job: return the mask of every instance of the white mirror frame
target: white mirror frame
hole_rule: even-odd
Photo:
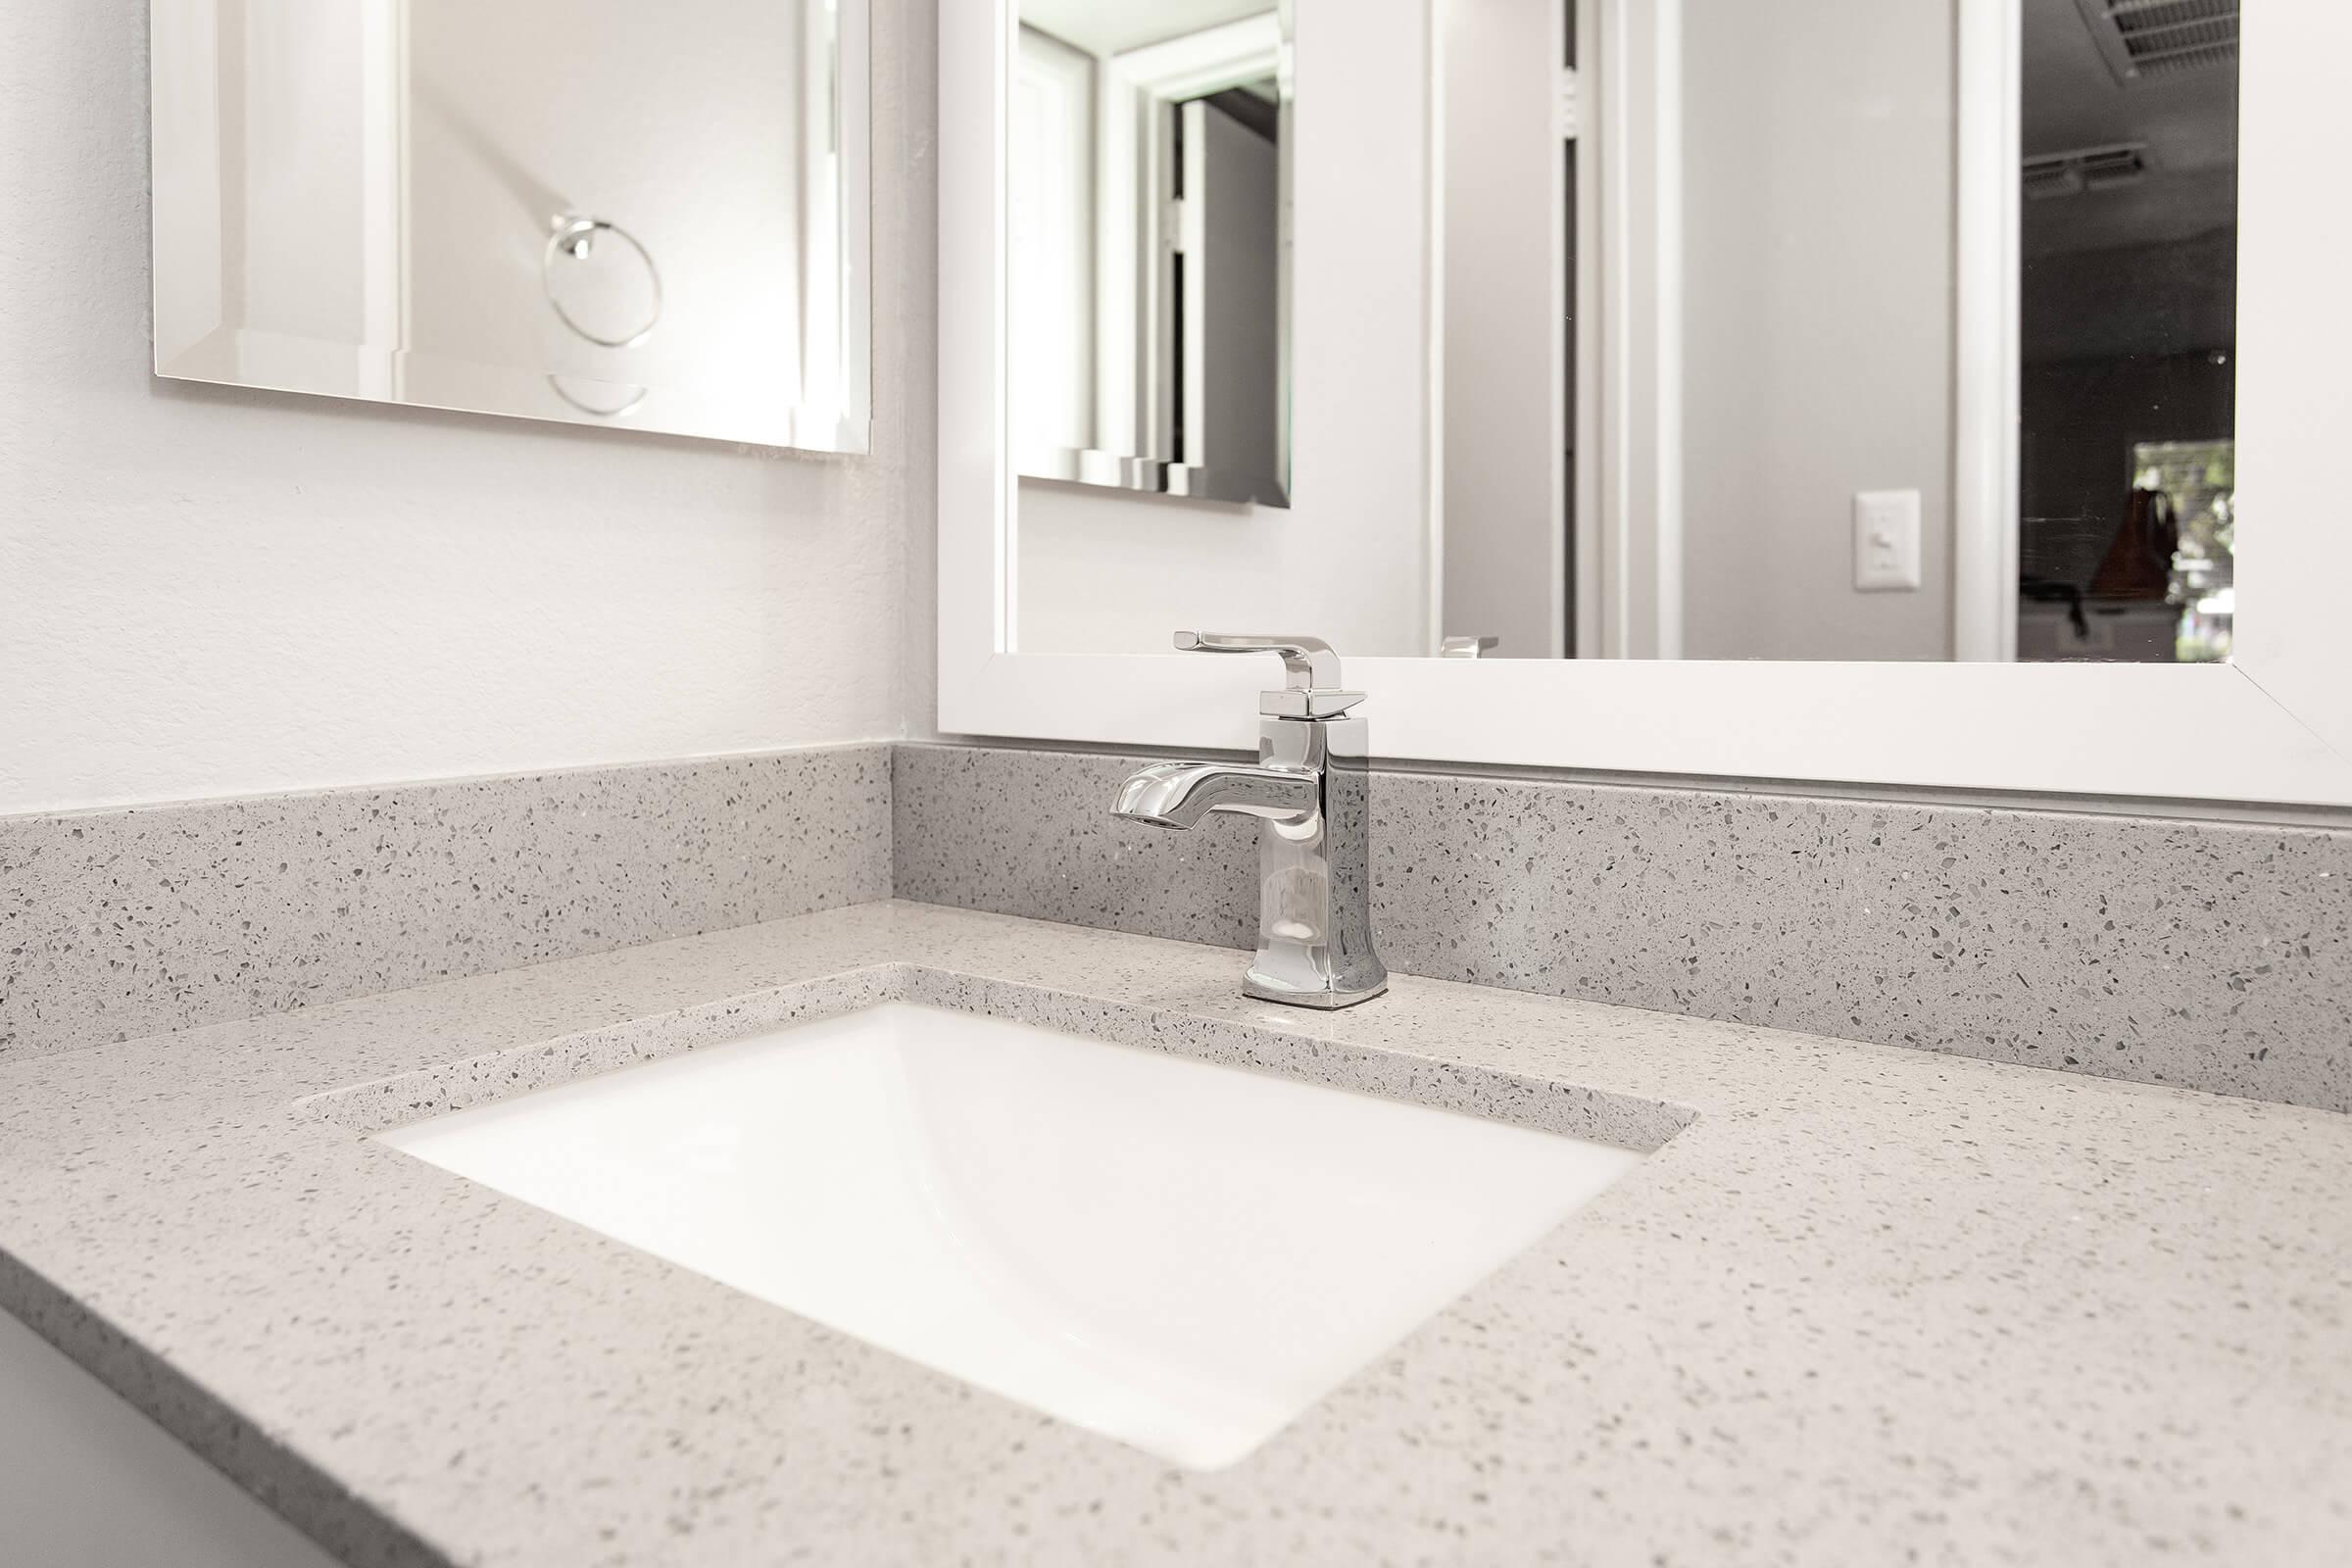
[[[2352,204],[2335,200],[2311,161],[2337,138],[2335,63],[2352,55],[2352,7],[2288,5],[2256,9],[2245,25],[2241,59],[2238,468],[2242,509],[2257,521],[2237,550],[2237,655],[2230,665],[1488,661],[1344,657],[1348,685],[1367,692],[1375,755],[1448,763],[2153,800],[2352,806],[2352,523],[2333,514],[2352,498],[2338,445],[2352,439],[2352,293],[2343,288],[2340,258],[2352,254]],[[957,0],[940,8],[939,726],[943,734],[1245,751],[1255,744],[1257,692],[1269,679],[1248,662],[1168,656],[1057,656],[1015,653],[1018,496],[1008,446],[1006,302],[1006,87],[1017,15],[1014,0]],[[2008,37],[2018,0],[1957,0],[1967,71],[1991,69],[1981,42]],[[1314,7],[1305,3],[1298,34],[1311,52]],[[1208,630],[1315,633],[1307,624]],[[1667,14],[1680,0],[1627,0]]]

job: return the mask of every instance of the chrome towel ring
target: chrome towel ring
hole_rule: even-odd
[[[586,217],[560,217],[542,254],[542,287],[556,315],[571,332],[589,343],[608,348],[627,348],[643,342],[659,323],[664,303],[660,271],[646,247],[631,233],[609,220]],[[645,265],[652,291],[652,311],[644,324],[624,337],[606,337],[586,329],[564,307],[556,289],[555,269],[559,257],[585,261],[591,254],[601,235],[610,234],[635,252]]]

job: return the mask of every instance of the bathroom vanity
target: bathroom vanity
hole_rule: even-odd
[[[2352,1124],[2327,1113],[1398,976],[1380,1004],[1327,1013],[1243,999],[1240,953],[890,901],[0,1066],[0,1301],[309,1535],[352,1563],[888,1561],[1062,1562],[1996,1560],[2324,1562],[2344,1539],[2348,1501]],[[387,1146],[398,1131],[827,1016],[907,1002],[1067,1032],[1076,1051],[1143,1051],[1613,1147],[1629,1167],[1252,1446],[1176,1461],[870,1345]],[[922,1129],[920,1157],[957,1171],[953,1104]],[[1350,1289],[1309,1308],[1344,1323],[1365,1306]]]
[[[2240,55],[2235,0],[763,0],[757,6],[158,1],[27,11],[0,65],[27,169],[0,438],[0,1568],[703,1568],[779,1564],[2342,1565],[2352,1544],[2352,702],[2342,631],[2349,206],[2328,193],[2352,7],[2264,6]]]

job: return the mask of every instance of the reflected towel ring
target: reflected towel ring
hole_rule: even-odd
[[[661,274],[647,248],[628,231],[608,220],[581,217],[559,218],[542,255],[542,289],[559,318],[571,332],[591,344],[611,348],[626,348],[642,343],[657,326],[662,312],[663,298]],[[625,337],[604,337],[586,329],[569,314],[556,293],[554,269],[558,255],[584,261],[591,253],[599,233],[610,233],[636,252],[644,264],[652,289],[652,312],[644,325]]]
[[[624,402],[610,408],[597,407],[575,396],[564,383],[564,377],[556,372],[548,372],[546,378],[552,390],[565,403],[582,414],[601,419],[610,419],[622,417],[634,411],[650,393],[650,387],[633,386],[628,389],[634,394]]]

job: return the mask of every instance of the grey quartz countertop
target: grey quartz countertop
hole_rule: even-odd
[[[1559,1563],[2342,1563],[2352,1520],[2352,1117],[1409,978],[1368,1007],[1323,1016],[1242,1000],[1235,952],[911,905],[875,904],[0,1067],[0,1301],[331,1549],[359,1564],[1555,1562]],[[371,1092],[314,1098],[390,1078],[454,1102],[550,1060],[590,1067],[746,1029],[848,984],[888,987],[911,975],[977,1004],[1119,1039],[1659,1148],[1623,1181],[1229,1470],[1193,1473],[979,1392],[371,1143],[350,1122]]]

